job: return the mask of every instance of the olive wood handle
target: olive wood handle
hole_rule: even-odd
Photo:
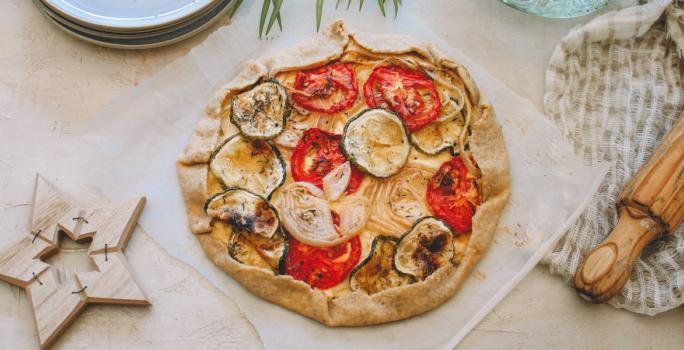
[[[678,121],[649,160],[639,171],[623,191],[618,202],[619,222],[603,243],[589,253],[577,271],[575,278],[575,287],[579,295],[595,303],[605,302],[620,291],[630,276],[636,258],[647,244],[658,237],[674,232],[684,219],[684,117],[680,116]]]

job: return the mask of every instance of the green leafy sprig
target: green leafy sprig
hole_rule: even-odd
[[[284,0],[263,0],[259,25],[259,37],[262,38],[265,28],[265,35],[269,34],[276,21],[281,32],[283,30],[281,14],[280,11],[282,7]],[[316,27],[318,32],[320,26],[323,12],[323,8],[325,0],[316,0]],[[234,0],[234,4],[229,14],[230,18],[234,16],[242,4],[244,0]],[[386,12],[385,7],[389,0],[377,0],[377,3],[382,15],[386,17]],[[397,17],[400,5],[402,4],[402,0],[391,0],[394,8],[394,17]],[[365,1],[363,0],[359,0],[359,11],[361,11]],[[352,0],[347,0],[347,9],[351,7]],[[342,2],[342,0],[337,0],[336,10]]]

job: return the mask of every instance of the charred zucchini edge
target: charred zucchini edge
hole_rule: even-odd
[[[241,187],[235,186],[231,186],[223,188],[223,191],[216,193],[212,195],[206,200],[203,208],[205,212],[207,211],[209,203],[216,198],[220,196],[229,192],[234,191],[241,190],[258,197],[265,201],[270,208],[274,209],[277,215],[278,214],[277,210],[271,204],[267,199],[260,195]]]
[[[424,221],[429,219],[433,219],[443,224],[447,229],[452,236],[452,240],[451,242],[453,251],[455,249],[453,245],[454,239],[454,235],[453,231],[449,225],[444,221],[434,216],[424,216],[414,222],[412,226],[405,231],[398,239],[397,246],[397,250],[395,250],[395,258],[398,251],[399,245],[409,234],[413,232],[417,225]],[[453,260],[453,256],[447,260],[454,266]],[[396,259],[393,260],[393,265],[395,269],[399,270],[396,266]],[[422,282],[429,277],[429,275],[422,279]],[[421,280],[417,276],[413,276],[418,280]]]
[[[214,194],[208,198],[205,202],[204,207],[204,212],[208,214],[207,212],[208,206],[213,200],[220,196],[232,191],[237,191],[239,190],[244,191],[259,198],[265,202],[268,208],[272,210],[275,214],[278,221],[278,226],[276,230],[276,235],[280,228],[280,219],[278,210],[270,203],[267,199],[260,195],[252,192],[246,189],[239,187],[228,187],[222,191]],[[218,220],[213,218],[211,219]]]
[[[454,149],[455,149],[455,145],[452,143],[445,143],[442,147],[435,151],[431,152],[423,148],[414,138],[414,137],[412,132],[409,136],[409,141],[414,148],[420,152],[427,155],[437,155],[449,149],[452,154]]]
[[[278,230],[275,235],[280,234],[283,238],[283,243],[282,254],[278,261],[277,271],[270,270],[276,275],[286,275],[286,259],[288,255],[289,251],[290,243],[288,236],[284,232],[280,226],[279,226]],[[231,234],[231,239],[229,239],[228,245],[226,249],[230,258],[240,264],[248,266],[254,266],[245,263],[233,255],[230,247],[232,239],[232,235],[243,234],[238,231],[233,231]]]
[[[290,243],[289,237],[279,225],[278,232],[282,235],[284,242],[283,252],[282,254],[278,264],[278,275],[285,275],[286,273],[286,259],[289,253]]]
[[[399,242],[412,231],[417,225],[423,221],[430,219],[433,219],[440,222],[440,223],[444,224],[452,235],[453,237],[453,232],[450,226],[443,220],[435,216],[429,215],[430,216],[425,216],[421,217],[414,222],[398,239]]]
[[[231,110],[229,119],[231,123],[237,127],[242,135],[249,139],[258,140],[268,140],[276,137],[284,131],[286,122],[289,118],[291,112],[290,101],[289,103],[290,98],[288,90],[278,81],[274,79],[265,79],[253,85],[250,90],[246,90],[234,96],[231,101]],[[273,83],[285,91],[285,99],[284,103],[285,105],[283,112],[282,119],[282,124],[279,132],[278,132],[272,136],[262,136],[247,134],[243,129],[242,123],[238,123],[235,119],[235,104],[237,97],[243,93],[247,92],[251,90],[264,83]]]
[[[395,244],[395,252],[391,258],[392,264],[392,269],[396,272],[401,276],[408,277],[410,278],[410,283],[416,283],[416,277],[402,272],[397,269],[394,262],[394,256],[396,253],[396,247],[398,246],[399,240],[398,238],[390,237],[391,236],[377,235],[373,240],[371,247],[370,252],[367,257],[351,270],[348,280],[351,288],[351,282],[356,273],[372,260],[376,256],[378,247],[378,241],[382,240],[392,242]]]

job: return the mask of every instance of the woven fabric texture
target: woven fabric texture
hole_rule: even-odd
[[[684,109],[683,63],[681,57],[684,40],[684,5],[670,1],[652,1],[600,16],[583,26],[572,30],[558,45],[551,59],[546,75],[545,107],[547,116],[555,122],[587,163],[608,162],[612,165],[598,192],[586,210],[546,259],[552,273],[560,275],[569,284],[573,283],[575,273],[584,256],[603,241],[617,223],[616,200],[622,188],[647,160]],[[684,304],[684,227],[680,227],[674,234],[655,241],[648,246],[637,260],[631,276],[622,291],[608,302],[613,306],[644,314],[653,315]]]

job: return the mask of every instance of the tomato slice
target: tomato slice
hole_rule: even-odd
[[[285,261],[285,269],[287,274],[297,279],[305,282],[313,287],[321,289],[328,289],[340,283],[345,280],[352,269],[358,264],[361,254],[361,242],[359,237],[357,236],[348,241],[332,247],[324,248],[313,247],[300,242],[288,234],[289,238],[289,245],[288,254]]]
[[[336,63],[313,69],[302,71],[297,74],[294,85],[295,91],[292,91],[292,96],[297,103],[308,110],[323,113],[334,113],[343,111],[349,108],[354,103],[358,96],[358,88],[356,80],[355,72],[350,64]]]
[[[443,220],[457,233],[467,233],[472,231],[472,217],[481,200],[475,177],[469,173],[460,156],[456,156],[442,164],[437,172],[430,180],[427,187],[427,201],[435,216]]]
[[[290,159],[291,173],[295,181],[302,181],[311,183],[322,189],[322,181],[323,177],[340,165],[346,162],[347,160],[341,151],[339,145],[341,139],[341,135],[330,133],[317,128],[312,128],[305,131],[302,137],[296,146]],[[359,188],[364,177],[363,173],[352,166],[351,176],[349,184],[346,190],[347,195],[354,192]]]
[[[434,83],[431,78],[418,71],[398,66],[381,66],[374,69],[364,85],[364,97],[369,107],[381,107],[389,109],[399,114],[410,131],[417,131],[437,118],[441,109],[441,102]]]

